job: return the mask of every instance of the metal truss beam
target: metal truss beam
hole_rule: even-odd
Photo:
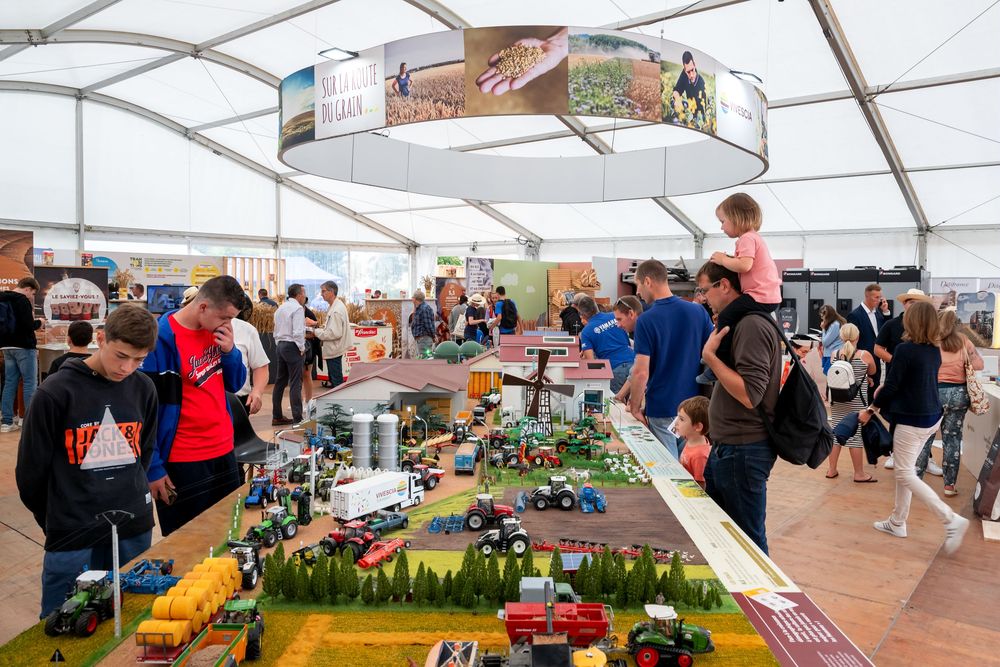
[[[50,84],[10,81],[0,81],[0,90],[62,95],[106,105],[141,116],[204,146],[218,155],[226,157],[274,181],[279,182],[351,219],[393,239],[406,246],[414,246],[418,245],[415,241],[375,221],[296,182],[286,179],[277,172],[254,161],[152,110],[114,97],[98,93],[85,94],[78,89]]]
[[[490,206],[480,201],[465,199],[466,203],[476,209],[523,237],[537,246],[543,239],[504,214]]]
[[[828,0],[810,0],[810,4],[829,46],[843,73],[850,89],[885,159],[916,225],[920,237],[919,250],[919,266],[926,266],[926,234],[929,223],[916,192],[905,170],[898,152],[893,143],[887,127],[880,111],[867,94],[868,87],[862,71],[852,51],[846,36]]]
[[[255,111],[195,126],[189,128],[189,132],[199,132],[210,129],[225,126],[243,121],[271,115],[279,111],[279,107],[272,107]]]
[[[461,29],[473,27],[460,16],[441,3],[434,0],[404,0],[404,1],[434,18],[450,29]]]
[[[119,2],[121,0],[96,0],[38,31],[38,35],[47,38]],[[26,49],[35,43],[30,40],[24,43],[8,47],[0,51],[0,62]]]

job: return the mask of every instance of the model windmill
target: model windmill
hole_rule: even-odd
[[[525,416],[534,417],[539,432],[546,436],[553,435],[551,409],[550,392],[554,391],[567,396],[573,396],[574,390],[574,385],[545,383],[545,371],[550,355],[550,351],[544,348],[538,350],[538,366],[533,380],[522,378],[505,372],[502,379],[502,384],[506,386],[521,386],[526,388],[525,395]]]

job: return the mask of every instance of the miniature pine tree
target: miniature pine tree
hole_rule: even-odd
[[[498,558],[496,554],[491,554],[486,561],[486,567],[485,584],[483,594],[486,599],[491,602],[501,603],[503,600],[503,585],[499,569]]]
[[[282,595],[287,599],[292,601],[298,599],[297,580],[297,571],[291,558],[284,562],[282,569],[281,583],[282,589]]]
[[[714,591],[715,596],[714,601],[716,607],[722,607],[724,603],[721,589],[717,586]]]
[[[462,606],[469,609],[476,607],[475,585],[473,577],[466,577],[460,600],[461,607]]]
[[[590,583],[590,566],[587,558],[583,558],[577,571],[575,576],[574,589],[579,595],[583,596],[588,594]]]
[[[644,593],[645,575],[643,566],[637,562],[627,576],[627,584],[626,588],[628,597],[628,603],[634,606],[640,605],[643,601],[642,597]]]
[[[274,558],[278,561],[283,564],[287,561],[287,559],[283,545],[283,542],[279,541],[273,553]]]
[[[627,570],[624,557],[621,553],[614,555],[613,559],[614,569],[615,590],[617,593],[617,583],[620,581],[625,581],[627,576]]]
[[[421,605],[426,601],[427,594],[426,573],[422,560],[418,565],[417,571],[414,577],[412,587],[412,600],[414,604]]]
[[[503,576],[503,592],[504,600],[508,602],[518,601],[520,594],[520,585],[521,575],[516,556],[512,551],[508,551],[504,567]]]
[[[460,569],[453,579],[451,599],[457,605],[461,605],[461,598],[463,594],[466,580],[467,578],[466,574]]]
[[[441,584],[436,574],[432,569],[428,568],[426,575],[427,591],[427,601],[432,604],[438,604],[443,602]]]
[[[552,578],[553,583],[562,583],[566,581],[566,577],[564,573],[560,549],[556,546],[552,553],[549,564],[548,576]]]
[[[475,563],[477,552],[474,546],[470,543],[464,553],[462,563],[460,569],[461,573],[468,577],[474,573]]]
[[[341,571],[339,583],[343,594],[349,603],[359,596],[359,583],[357,574],[353,559],[353,554],[349,551],[345,551],[342,556],[341,561]]]
[[[328,560],[328,575],[327,579],[328,593],[332,604],[337,604],[337,598],[341,591],[341,571],[340,564],[336,558],[330,557]]]
[[[535,569],[533,561],[533,554],[531,549],[527,549],[521,559],[521,573],[522,577],[530,577],[535,576]]]
[[[313,568],[310,578],[311,599],[315,602],[323,602],[329,593],[329,585],[328,580],[329,572],[329,568],[327,556],[321,551]]]
[[[669,592],[669,574],[665,570],[660,576],[657,585],[657,592],[663,596],[665,600],[669,600],[668,590]]]
[[[311,595],[310,572],[303,559],[300,563],[296,576],[296,595],[298,600],[303,601],[311,601]]]
[[[628,602],[628,576],[618,579],[616,583],[615,602],[616,608],[625,609]]]
[[[714,589],[709,589],[705,595],[704,595],[701,606],[703,610],[708,611],[712,609],[714,601]]]
[[[641,558],[643,561],[643,574],[644,576],[642,602],[647,603],[652,602],[656,595],[657,580],[656,569],[656,563],[652,550],[648,544],[644,546]]]
[[[392,583],[386,574],[384,568],[378,568],[378,573],[376,577],[376,599],[380,604],[386,602],[392,597],[393,591]]]
[[[669,588],[666,596],[669,601],[678,602],[682,600],[685,590],[685,582],[686,578],[679,552],[675,551],[672,557],[669,575]]]
[[[478,551],[474,563],[473,572],[471,578],[474,584],[474,590],[477,603],[482,595],[484,595],[486,586],[486,559],[482,551]]]
[[[405,550],[398,554],[392,581],[392,597],[402,603],[410,592],[411,583],[407,556]]]
[[[375,594],[374,583],[372,575],[368,574],[364,580],[363,584],[361,586],[361,600],[364,604],[369,605],[373,603],[375,599]]]
[[[451,570],[449,569],[443,579],[441,589],[441,602],[445,602],[451,598],[453,587],[453,576]]]
[[[610,546],[605,546],[601,559],[601,593],[605,598],[615,592],[616,588],[614,561]]]
[[[703,582],[693,582],[694,591],[693,602],[693,606],[699,607],[699,608],[703,606],[705,594],[704,586]]]
[[[262,589],[264,593],[271,597],[277,597],[280,593],[280,568],[276,568],[273,564],[273,558],[271,554],[264,556],[263,567],[263,574]]]

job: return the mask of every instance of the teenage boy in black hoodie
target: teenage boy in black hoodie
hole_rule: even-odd
[[[153,504],[146,476],[156,439],[157,399],[152,381],[144,374],[135,372],[156,345],[158,326],[151,313],[140,307],[122,305],[108,316],[104,330],[97,333],[98,351],[86,359],[71,359],[41,384],[26,415],[18,452],[16,480],[21,499],[45,533],[45,555],[43,560],[41,619],[58,609],[79,573],[86,569],[111,570],[111,525],[98,515],[109,510],[123,510],[135,516],[118,522],[120,563],[126,563],[150,547],[153,524]]]

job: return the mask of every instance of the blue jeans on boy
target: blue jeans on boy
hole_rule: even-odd
[[[649,429],[653,434],[675,459],[679,460],[680,454],[683,450],[683,441],[678,439],[669,429],[670,424],[674,421],[675,417],[668,417],[664,418],[647,418]]]
[[[619,390],[623,387],[628,378],[635,361],[630,361],[628,362],[622,363],[612,369],[613,377],[610,384],[610,389],[613,394],[617,394]]]
[[[42,583],[41,620],[62,605],[73,586],[78,575],[86,569],[111,571],[113,567],[113,559],[110,539],[106,542],[87,549],[68,551],[46,551],[43,560]],[[149,548],[151,544],[152,530],[136,536],[127,538],[119,538],[119,563],[122,567]]]
[[[14,419],[14,407],[19,381],[24,380],[23,396],[25,408],[29,405],[37,384],[38,371],[37,362],[37,350],[33,349],[10,348],[4,350],[4,368],[5,376],[2,397],[0,397],[0,412],[2,412],[2,423],[8,425],[12,424]]]
[[[766,494],[769,475],[777,457],[767,440],[748,444],[730,445],[719,442],[713,443],[708,465],[712,482],[707,487],[712,498],[764,553],[768,553],[765,524],[766,514]]]

